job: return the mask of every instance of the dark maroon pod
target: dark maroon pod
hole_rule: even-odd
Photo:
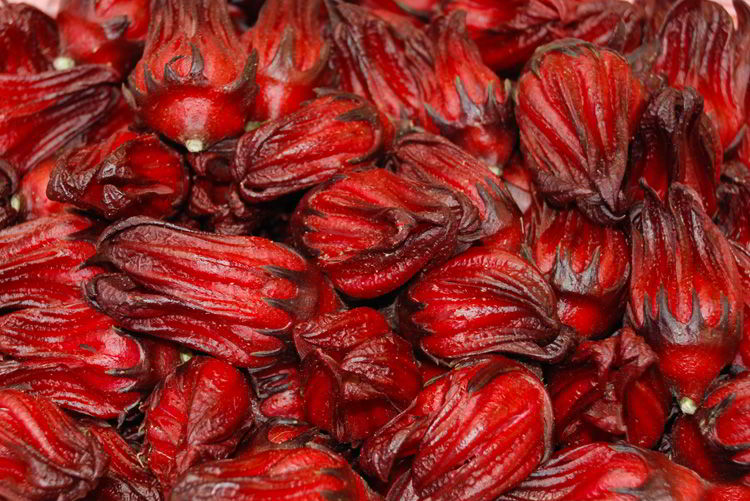
[[[54,69],[54,62],[60,51],[60,38],[55,20],[33,6],[23,3],[6,3],[0,4],[0,45],[5,48],[0,55],[0,73],[19,75],[33,75]]]

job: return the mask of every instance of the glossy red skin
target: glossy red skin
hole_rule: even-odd
[[[629,143],[645,104],[645,88],[633,75],[627,61],[616,52],[570,39],[551,44],[538,51],[521,76],[515,96],[516,116],[520,129],[520,142],[526,165],[533,171],[537,186],[548,201],[558,206],[575,205],[591,219],[602,224],[612,224],[623,218],[625,209],[620,191],[626,172]]]
[[[48,71],[53,69],[53,61],[59,52],[59,35],[55,20],[33,6],[24,3],[18,4],[7,3],[0,6],[0,44],[6,48],[0,56],[0,74],[31,75]]]
[[[601,226],[589,220],[576,209],[558,211],[545,204],[535,224],[532,253],[535,263],[553,287],[557,295],[557,313],[562,323],[574,329],[580,338],[589,339],[611,333],[621,319],[625,309],[627,287],[630,274],[630,266],[628,258],[630,251],[625,233],[616,227]]]
[[[481,223],[480,233],[484,244],[499,246],[513,252],[519,251],[524,239],[524,231],[521,218],[521,214],[511,196],[498,176],[484,163],[443,137],[425,133],[413,133],[400,136],[395,142],[391,156],[391,167],[396,173],[421,182],[445,186],[466,196],[477,209]]]
[[[358,442],[368,437],[409,405],[422,388],[421,373],[414,359],[410,344],[392,332],[384,317],[375,310],[363,307],[347,311],[325,315],[296,326],[294,332],[295,345],[303,361],[301,368],[306,421],[329,433],[340,443]]]
[[[557,361],[563,358],[571,348],[572,334],[562,326],[556,312],[557,300],[554,291],[537,268],[533,264],[519,256],[503,250],[486,247],[475,247],[427,273],[410,287],[400,299],[398,307],[401,332],[430,357],[446,360],[492,352],[514,354],[545,361]]]
[[[718,192],[720,207],[717,220],[723,232],[728,239],[750,253],[750,168],[741,162],[734,161],[726,164],[722,176],[722,182]]]
[[[233,178],[237,182],[239,195],[250,204],[270,201],[291,193],[304,190],[326,181],[338,174],[350,171],[367,162],[377,160],[385,148],[389,146],[393,133],[391,125],[387,118],[363,98],[352,94],[320,91],[318,97],[308,102],[300,109],[275,120],[271,120],[242,136],[237,145],[236,155],[231,166]]]
[[[683,415],[678,417],[673,425],[668,439],[671,446],[671,459],[679,464],[691,469],[709,481],[737,480],[739,474],[734,466],[726,462],[726,458],[722,458],[718,450],[712,448],[703,436],[696,416]]]
[[[0,230],[14,223],[18,217],[18,209],[12,206],[13,197],[19,187],[19,182],[18,175],[15,169],[12,165],[5,161],[0,160]]]
[[[129,105],[122,92],[118,92],[118,98],[114,107],[100,120],[89,130],[84,134],[82,143],[86,145],[105,141],[119,133],[131,130],[135,131],[139,130],[143,127],[136,122],[136,116],[134,111]]]
[[[280,118],[296,110],[306,101],[313,98],[315,88],[328,86],[332,75],[329,67],[330,45],[325,36],[326,17],[323,0],[267,0],[261,9],[256,24],[242,36],[242,40],[249,52],[254,49],[258,54],[258,68],[256,78],[259,88],[252,117],[259,121]]]
[[[355,298],[374,298],[397,289],[426,267],[436,265],[448,258],[461,244],[475,240],[478,223],[476,211],[467,199],[445,188],[418,183],[381,169],[371,169],[339,176],[305,195],[298,205],[290,224],[297,246],[313,257],[316,263],[342,293]]]
[[[251,408],[252,390],[242,373],[224,362],[206,357],[195,357],[169,375],[153,393],[146,405],[144,456],[149,468],[159,481],[164,494],[167,498],[178,477],[194,465],[227,457],[234,452],[239,442],[253,424]]]
[[[271,420],[280,419],[293,420],[303,422],[305,413],[302,391],[302,378],[300,372],[298,360],[291,360],[278,363],[270,368],[251,374],[251,380],[258,403],[259,420]]]
[[[295,323],[338,308],[339,301],[318,270],[289,248],[260,237],[237,237],[208,234],[145,218],[131,218],[110,227],[100,238],[97,245],[97,260],[112,264],[120,273],[100,276],[86,284],[86,296],[96,307],[114,318],[120,327],[165,339],[215,356],[239,366],[258,369],[270,366],[286,348],[283,338],[288,338]]]
[[[30,396],[17,390],[0,390],[0,463],[3,473],[0,477],[0,496],[6,499],[37,501],[53,499],[60,501],[72,501],[80,499],[93,490],[100,478],[105,474],[108,458],[94,437],[79,428],[73,420],[48,400]]]
[[[522,214],[524,227],[527,241],[533,235],[534,221],[541,213],[543,206],[543,200],[534,183],[533,177],[533,173],[526,165],[520,152],[516,151],[507,164],[503,166],[500,176],[512,197]]]
[[[176,344],[165,341],[155,338],[142,337],[138,340],[143,348],[147,361],[147,375],[139,380],[139,387],[150,389],[154,387],[173,371],[175,368],[183,363],[182,357],[184,354]]]
[[[46,192],[51,172],[54,170],[56,163],[56,158],[53,156],[44,160],[24,175],[18,186],[18,195],[22,212],[25,220],[30,220],[42,217],[59,215],[67,211],[72,206],[51,200],[47,197]]]
[[[255,81],[256,57],[247,52],[232,24],[226,2],[216,2],[212,0],[158,0],[153,4],[144,53],[128,80],[132,105],[146,125],[176,142],[189,145],[188,141],[199,142],[191,148],[202,150],[226,138],[240,135],[251,112],[257,87]]]
[[[187,196],[189,189],[189,173],[180,155],[165,144],[154,134],[138,134],[131,132],[120,132],[105,141],[65,152],[58,158],[47,187],[47,197],[60,202],[70,203],[80,209],[91,211],[98,216],[112,221],[133,216],[143,216],[159,218],[167,218],[173,215]]]
[[[743,292],[744,312],[743,329],[742,337],[740,341],[738,353],[733,365],[746,368],[750,368],[750,322],[746,319],[750,319],[750,251],[731,240],[730,242],[737,266],[741,285]]]
[[[735,357],[742,334],[742,291],[737,267],[729,243],[705,212],[700,197],[692,190],[681,184],[673,184],[668,193],[666,203],[662,203],[654,192],[649,192],[642,208],[631,215],[632,271],[627,320],[649,343],[659,357],[659,368],[671,390],[680,399],[687,397],[695,403],[700,402],[709,384]]]

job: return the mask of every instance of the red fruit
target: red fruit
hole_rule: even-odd
[[[80,209],[88,210],[105,219],[114,220],[139,215],[161,218],[167,218],[173,215],[187,195],[189,188],[189,174],[179,154],[161,142],[156,134],[138,134],[130,132],[121,132],[105,141],[65,152],[58,158],[55,170],[51,173],[47,193],[48,198],[73,205]]]
[[[595,221],[605,224],[616,222],[624,217],[620,189],[626,172],[629,142],[645,104],[644,87],[633,75],[627,61],[616,52],[573,40],[564,40],[539,50],[519,80],[516,96],[516,116],[520,129],[521,146],[526,163],[533,172],[538,188],[549,201],[557,205],[575,204],[582,212]]]
[[[447,16],[434,19],[427,32],[434,46],[435,70],[436,85],[431,95],[426,96],[427,110],[440,133],[470,153],[492,165],[504,165],[513,153],[517,135],[510,97],[511,85],[510,80],[501,80],[483,63],[477,46],[469,37],[466,27],[466,12],[458,11]]]
[[[646,14],[640,6],[634,5],[629,1],[615,0],[570,0],[571,10],[569,15],[570,19],[564,19],[561,27],[554,26],[550,30],[559,38],[567,37],[581,39],[598,45],[612,49],[624,54],[629,54],[641,46],[644,36],[648,32]]]
[[[719,4],[709,0],[681,0],[667,14],[658,36],[660,50],[651,69],[655,73],[663,75],[670,86],[677,88],[692,87],[704,97],[706,114],[715,122],[723,148],[728,149],[739,141],[741,129],[745,120],[745,100],[750,72],[750,61],[747,54],[747,44],[750,40],[750,19],[744,15],[738,16],[739,26],[735,29],[733,20],[727,11]],[[745,2],[734,2],[741,11],[748,9]]]
[[[47,196],[46,192],[50,176],[56,164],[56,156],[51,156],[41,162],[24,175],[18,186],[17,200],[15,203],[19,206],[25,220],[30,220],[42,217],[61,215],[72,207],[71,206],[51,200]]]
[[[307,194],[298,205],[291,223],[296,242],[311,256],[342,293],[358,298],[372,298],[396,290],[427,266],[437,265],[453,254],[458,245],[475,240],[478,221],[475,209],[466,198],[447,189],[415,182],[381,169],[372,169],[340,176]]]
[[[471,201],[478,211],[481,223],[481,236],[486,244],[498,245],[508,250],[515,251],[519,250],[524,239],[524,231],[521,219],[521,214],[503,183],[488,166],[442,137],[424,133],[412,133],[399,138],[393,146],[392,165],[394,171],[403,176],[414,180],[444,186],[464,195]]]
[[[3,2],[0,6],[0,45],[5,48],[0,55],[0,73],[4,74],[25,75],[32,75],[53,70],[53,63],[59,52],[59,35],[55,20],[33,6],[23,3],[11,3]]]
[[[325,37],[325,11],[322,0],[269,0],[263,5],[255,25],[242,36],[248,51],[255,49],[258,54],[258,68],[256,77],[259,89],[252,118],[261,121],[280,118],[298,109],[303,102],[314,97],[314,88],[325,87],[331,79],[329,66],[330,44]]]
[[[18,175],[12,165],[0,159],[0,229],[4,228],[14,223],[17,217],[21,205],[18,197],[13,197],[18,188]]]
[[[337,441],[343,443],[356,442],[368,437],[412,402],[421,389],[422,383],[421,375],[413,356],[410,344],[392,332],[384,317],[372,309],[363,307],[344,312],[328,314],[298,325],[294,329],[295,344],[302,360],[302,380],[306,421],[332,434]]]
[[[696,416],[682,415],[677,418],[672,426],[671,433],[667,436],[672,460],[681,465],[691,469],[709,481],[720,481],[724,479],[737,478],[737,471],[722,458],[717,450],[711,448],[702,434]]]
[[[521,211],[527,236],[530,236],[531,231],[534,219],[541,213],[543,202],[533,181],[533,173],[526,165],[520,152],[516,151],[510,161],[504,166],[500,175],[504,183],[516,204]]]
[[[609,334],[621,320],[625,309],[628,281],[630,274],[630,265],[628,261],[629,247],[625,234],[617,228],[601,226],[590,221],[575,209],[560,211],[551,208],[545,204],[535,224],[535,235],[532,250],[533,257],[540,270],[554,288],[557,295],[557,313],[562,323],[574,329],[582,339]]]
[[[722,176],[722,183],[719,187],[718,193],[720,205],[720,210],[717,218],[720,226],[727,238],[746,250],[750,253],[750,169],[740,162],[731,162],[725,166]]]
[[[141,379],[139,387],[146,388],[153,388],[174,370],[178,366],[184,362],[183,358],[185,355],[176,344],[154,338],[143,337],[138,340],[143,347],[147,361],[147,373],[145,377]]]
[[[115,106],[83,136],[82,145],[88,145],[104,141],[122,132],[141,129],[141,125],[136,123],[136,117],[135,113],[129,105],[122,92],[117,92],[118,98]]]
[[[88,130],[114,107],[117,99],[117,90],[113,85],[117,80],[116,75],[105,66],[85,65],[63,71],[49,71],[32,75],[0,74],[0,156],[11,163],[22,175],[74,138]]]
[[[548,380],[548,387],[555,415],[555,441],[562,447],[578,446],[589,442],[588,435],[597,435],[608,441],[625,440],[632,444],[647,448],[654,447],[663,434],[671,404],[671,396],[663,384],[655,388],[648,383],[654,378],[649,372],[654,370],[659,359],[642,338],[638,336],[627,326],[614,336],[601,341],[589,341],[582,343],[564,366],[554,368]]]
[[[302,380],[297,359],[276,364],[272,367],[251,374],[251,380],[255,394],[259,402],[258,409],[263,419],[269,420],[280,419],[295,420],[300,421],[304,420],[304,403],[302,393]]]
[[[242,373],[224,362],[206,357],[196,357],[178,368],[164,380],[151,396],[146,406],[144,455],[149,468],[158,479],[166,498],[178,477],[194,465],[227,457],[234,452],[239,442],[253,423],[251,408],[251,389]]]
[[[736,355],[742,332],[742,292],[737,267],[729,244],[704,210],[700,197],[687,186],[676,183],[668,191],[666,203],[662,203],[655,193],[649,191],[642,207],[631,214],[632,258],[632,272],[628,310],[628,321],[649,343],[659,357],[659,368],[670,388],[677,397],[684,412],[692,413],[709,384]]]
[[[113,317],[120,327],[166,339],[215,356],[239,366],[258,369],[269,366],[285,349],[284,338],[289,337],[294,323],[331,310],[336,299],[320,274],[300,256],[286,247],[259,237],[230,237],[192,231],[162,222],[140,218],[132,218],[112,226],[102,234],[97,245],[97,260],[111,263],[120,273],[100,276],[86,284],[86,295],[97,308]]]
[[[723,147],[713,122],[703,111],[703,99],[692,87],[679,90],[667,87],[661,90],[652,97],[640,121],[631,149],[630,165],[624,190],[630,204],[644,199],[644,189],[641,184],[643,179],[664,201],[669,186],[676,181],[694,189],[703,198],[705,210],[712,216],[717,208],[716,192],[722,168]]]
[[[279,119],[270,121],[247,133],[240,139],[232,168],[232,173],[237,183],[240,196],[249,203],[266,202],[320,184],[340,173],[349,171],[361,164],[376,159],[390,142],[392,128],[387,119],[373,106],[361,97],[350,94],[335,92],[319,92],[319,96],[298,110]]]
[[[730,241],[735,260],[737,265],[742,293],[742,297],[744,305],[743,332],[740,342],[738,355],[733,364],[746,368],[750,368],[750,251],[738,245],[736,242]]]
[[[149,0],[111,0],[107,1],[89,0],[64,0],[57,15],[57,21],[61,34],[64,53],[78,63],[109,65],[119,75],[124,78],[135,65],[141,54],[148,29],[149,19]]]
[[[10,500],[45,501],[52,499],[59,501],[73,501],[84,497],[95,488],[99,480],[105,473],[107,466],[107,456],[93,436],[79,428],[71,418],[46,399],[36,398],[15,390],[0,390],[0,462],[2,469],[0,480],[0,497]]]
[[[129,87],[132,104],[146,125],[173,140],[183,144],[192,152],[199,152],[224,139],[241,134],[251,113],[256,92],[255,77],[257,58],[248,54],[234,29],[225,2],[210,0],[157,0],[152,3],[151,16],[144,54],[129,79]]]
[[[536,266],[517,255],[498,249],[479,247],[469,250],[427,273],[404,293],[399,302],[400,325],[402,332],[410,337],[418,347],[432,358],[451,359],[492,352],[522,355],[534,359],[554,362],[563,358],[571,347],[572,333],[560,323],[556,313],[556,295]]]

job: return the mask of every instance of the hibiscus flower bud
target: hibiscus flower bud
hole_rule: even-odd
[[[0,56],[0,74],[29,75],[50,71],[54,69],[54,61],[59,53],[59,38],[58,28],[54,20],[39,9],[24,3],[6,3],[0,4],[0,42],[5,49]]]
[[[251,374],[251,382],[256,396],[259,402],[258,409],[263,419],[270,420],[277,419],[303,421],[305,413],[302,391],[302,377],[300,373],[299,360],[293,359],[278,363],[272,367],[255,372]]]

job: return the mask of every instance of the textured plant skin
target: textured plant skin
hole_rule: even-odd
[[[642,178],[664,201],[669,184],[676,182],[690,186],[702,197],[707,214],[714,215],[717,209],[716,191],[722,170],[723,147],[714,123],[703,111],[703,98],[692,88],[677,89],[665,87],[652,96],[642,116],[631,148],[630,165],[624,190],[630,204],[644,199],[644,189],[641,184]]]
[[[632,272],[627,320],[649,343],[659,357],[659,369],[684,410],[690,411],[702,398],[704,391],[721,370],[735,358],[742,333],[742,292],[739,275],[730,245],[705,212],[700,197],[688,187],[675,182],[669,190],[666,203],[662,203],[654,192],[648,191],[642,207],[631,214]]]
[[[14,167],[6,161],[0,160],[0,230],[12,224],[16,221],[20,207],[17,199],[14,203],[13,197],[18,189],[19,182],[18,175]]]
[[[394,291],[427,266],[435,266],[452,255],[459,245],[476,240],[479,221],[476,211],[468,199],[446,188],[418,183],[381,169],[371,169],[339,176],[307,194],[300,202],[291,221],[293,236],[299,247],[314,258],[315,262],[332,281],[338,290],[349,296],[357,298],[372,298]]]
[[[313,98],[315,88],[327,86],[332,77],[329,65],[330,43],[325,36],[325,12],[323,0],[267,0],[260,11],[256,24],[242,36],[242,40],[249,51],[255,49],[258,54],[258,68],[256,77],[259,89],[255,102],[253,118],[260,121],[280,118],[298,109],[303,102]]]
[[[738,270],[744,306],[743,325],[743,331],[741,340],[740,340],[738,353],[733,364],[746,369],[750,368],[750,322],[747,321],[750,319],[750,251],[733,241],[730,241],[730,243]]]
[[[158,386],[145,406],[145,442],[144,455],[149,468],[159,481],[166,498],[179,476],[192,466],[203,462],[226,458],[233,453],[241,439],[253,424],[251,408],[252,390],[242,373],[224,362],[206,357],[194,357],[187,363],[179,367]]]
[[[368,437],[411,403],[421,389],[422,380],[409,343],[392,332],[385,318],[374,309],[362,307],[347,311],[328,314],[298,325],[294,329],[295,346],[303,361],[301,369],[306,421],[328,432],[340,443],[357,442]]]
[[[438,131],[473,155],[492,165],[503,165],[511,157],[517,136],[511,101],[511,83],[507,80],[501,80],[483,63],[477,46],[469,37],[466,27],[466,11],[458,11],[433,20],[427,32],[433,45],[436,84],[431,95],[427,96],[427,110]]]
[[[484,244],[496,245],[512,251],[519,250],[525,237],[520,213],[511,195],[507,190],[499,177],[494,174],[487,165],[441,136],[417,132],[404,135],[397,139],[393,147],[391,164],[394,171],[402,176],[418,181],[444,186],[466,196],[477,209],[481,223],[480,234]]]
[[[302,378],[298,360],[293,360],[279,362],[272,367],[251,374],[251,382],[258,401],[258,411],[260,415],[257,419],[258,421],[279,420],[287,420],[304,421],[305,413],[302,389]]]
[[[87,0],[64,0],[57,15],[57,21],[62,39],[63,53],[78,63],[108,65],[123,78],[132,70],[141,54],[148,29],[150,0],[111,0],[107,1]]]
[[[255,82],[257,55],[247,53],[231,22],[226,2],[216,2],[212,0],[158,0],[151,4],[151,18],[143,56],[129,78],[129,95],[133,106],[146,125],[171,139],[185,145],[190,152],[199,152],[226,138],[239,135],[243,130],[252,110],[257,89]]]
[[[477,247],[464,252],[443,265],[432,270],[417,281],[403,294],[398,305],[401,331],[430,357],[446,360],[493,352],[519,355],[533,359],[553,362],[561,360],[569,351],[574,334],[561,324],[556,312],[557,300],[554,291],[537,268],[530,262],[515,254],[495,248]]]
[[[320,91],[318,97],[310,101],[300,109],[275,120],[270,121],[247,133],[239,140],[232,168],[233,177],[237,183],[240,196],[248,203],[268,202],[282,196],[309,188],[328,180],[337,174],[349,171],[368,161],[374,161],[390,143],[393,133],[391,123],[373,105],[356,95],[332,91]]]
[[[507,164],[503,166],[500,176],[516,204],[522,213],[523,221],[527,239],[532,235],[533,231],[534,220],[541,212],[543,205],[542,199],[534,183],[533,176],[533,172],[527,166],[520,152],[516,151]]]
[[[79,428],[73,420],[48,400],[31,396],[16,390],[0,390],[0,462],[3,474],[0,478],[0,496],[9,500],[44,501],[52,499],[59,501],[73,501],[82,498],[93,489],[107,469],[108,457],[94,437]]]
[[[627,327],[612,337],[599,341],[588,341],[581,344],[572,356],[563,366],[552,369],[548,380],[548,389],[555,414],[555,443],[563,448],[582,445],[591,442],[593,436],[611,442],[623,439],[634,445],[646,448],[654,447],[664,432],[671,406],[671,395],[656,371],[657,356],[642,339],[631,329]]]
[[[604,224],[610,224],[622,219],[624,207],[620,190],[626,172],[629,143],[645,105],[645,88],[633,75],[627,61],[616,52],[576,40],[564,40],[539,49],[520,78],[515,98],[521,145],[526,163],[533,172],[538,188],[548,201],[558,206],[575,205],[592,220]]]
[[[0,56],[0,74],[31,75],[48,71],[53,69],[53,62],[59,51],[59,33],[54,20],[38,9],[25,3],[18,4],[4,3],[0,6],[0,44],[6,48]]]
[[[535,225],[532,252],[535,263],[553,287],[557,296],[557,313],[562,323],[574,329],[579,337],[587,339],[609,334],[621,319],[625,309],[628,281],[630,276],[629,247],[625,233],[616,227],[602,226],[590,221],[576,209],[558,211],[545,204]]]
[[[412,406],[393,420],[365,443],[359,460],[365,470],[386,480],[396,457],[413,455],[411,467],[394,485],[388,493],[387,500],[491,500],[521,482],[551,451],[552,413],[549,397],[537,377],[517,363],[503,357],[478,357],[460,364],[428,385]]]
[[[142,124],[138,123],[135,113],[128,103],[124,96],[123,92],[117,91],[117,102],[112,109],[108,111],[106,115],[87,131],[82,135],[82,144],[86,145],[104,141],[122,132],[129,131],[138,131],[144,128]]]
[[[88,210],[105,219],[114,220],[134,216],[145,216],[159,218],[167,218],[173,215],[189,192],[189,173],[179,154],[160,141],[155,134],[138,134],[131,132],[121,132],[104,141],[78,149],[68,150],[59,157],[47,187],[47,198],[61,202],[69,203],[80,209]]]
[[[712,448],[703,436],[696,416],[680,415],[673,424],[670,433],[666,438],[671,459],[677,463],[696,472],[705,479],[710,481],[737,480],[737,469],[726,462],[721,456],[718,450]]]
[[[729,240],[734,242],[750,253],[750,169],[740,162],[731,162],[725,166],[718,192],[719,200],[719,211],[717,218],[720,227]]]
[[[130,218],[108,228],[98,239],[96,261],[111,263],[120,273],[100,275],[86,284],[86,296],[96,308],[111,316],[120,327],[162,338],[215,356],[239,366],[257,369],[270,366],[285,349],[285,339],[289,339],[294,323],[338,308],[338,299],[320,273],[296,253],[284,246],[259,237],[236,237],[208,234],[145,218]]]
[[[25,174],[18,184],[16,198],[16,202],[22,215],[22,219],[27,221],[43,217],[60,215],[72,208],[70,205],[51,200],[47,197],[46,192],[51,172],[54,170],[56,163],[56,158],[53,156],[44,160]]]

